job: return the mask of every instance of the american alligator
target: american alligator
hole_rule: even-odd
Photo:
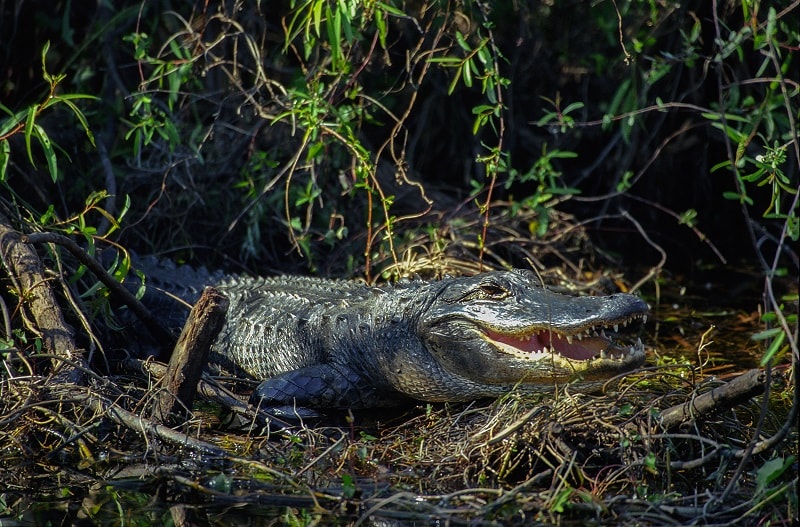
[[[250,402],[272,408],[352,408],[394,405],[409,399],[425,401],[462,401],[502,395],[516,387],[525,391],[541,391],[578,379],[583,385],[596,386],[611,377],[640,365],[645,358],[641,340],[632,345],[619,343],[604,333],[636,321],[646,321],[648,307],[643,300],[628,294],[574,297],[556,293],[544,287],[530,270],[488,272],[471,277],[447,278],[436,281],[404,281],[392,286],[370,286],[354,281],[285,276],[270,278],[232,277],[208,279],[231,300],[226,322],[211,349],[210,362],[220,368],[261,381]],[[166,285],[190,302],[195,300],[199,287],[174,283]],[[158,283],[158,272],[153,272],[150,284]],[[195,273],[190,280],[203,278],[203,273]]]

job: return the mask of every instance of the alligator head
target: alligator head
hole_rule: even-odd
[[[518,385],[524,389],[539,390],[576,380],[586,384],[598,384],[608,378],[641,365],[645,357],[642,342],[623,343],[615,338],[617,330],[632,322],[645,322],[649,307],[638,297],[627,294],[576,297],[555,293],[545,288],[530,271],[517,270],[484,273],[473,277],[441,282],[441,288],[419,319],[420,334],[439,364],[452,374],[487,387],[497,387],[498,393],[510,385]]]

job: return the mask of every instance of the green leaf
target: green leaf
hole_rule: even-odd
[[[57,181],[58,175],[57,159],[50,139],[47,135],[45,131],[40,125],[36,124],[34,127],[34,132],[44,152],[48,165],[49,172],[54,183]]]
[[[461,77],[461,73],[463,68],[458,68],[457,70],[456,68],[456,73],[448,88],[448,95],[452,95],[453,91],[454,92],[459,80]]]
[[[731,162],[729,160],[725,160],[712,166],[709,173],[713,173],[722,168],[723,168],[731,166]]]
[[[726,113],[724,116],[726,121],[735,121],[745,123],[749,123],[752,121],[748,118],[744,117],[738,115]],[[718,113],[714,113],[702,112],[701,116],[709,120],[714,121],[720,121],[724,115]]]
[[[331,10],[330,5],[326,5],[326,26],[328,38],[334,65],[337,69],[341,67],[343,59],[343,53],[341,45],[341,11],[337,10],[335,13]]]
[[[581,109],[584,107],[584,103],[580,102],[575,102],[570,104],[562,111],[562,115],[566,115],[570,113],[575,110]]]
[[[467,59],[461,68],[465,86],[471,88],[473,83],[472,80],[472,74],[470,66],[472,65],[472,61]]]
[[[775,328],[780,330],[780,332],[772,342],[760,362],[760,365],[763,367],[767,366],[778,353],[780,348],[784,341],[786,336],[785,332],[780,328]]]
[[[459,45],[464,51],[468,52],[468,53],[472,51],[471,47],[469,45],[466,41],[463,35],[460,31],[456,31],[456,39]]]
[[[744,142],[747,138],[747,134],[731,127],[723,124],[719,122],[713,122],[712,127],[722,130],[729,138],[738,144]]]
[[[70,108],[75,116],[79,121],[87,136],[92,146],[96,147],[95,139],[85,116],[81,110],[72,102],[68,99],[59,97],[59,100]]]
[[[10,159],[10,146],[7,140],[2,140],[0,143],[0,182],[4,182],[6,178],[7,167]]]
[[[630,79],[625,79],[620,85],[616,92],[608,109],[607,113],[613,115],[617,114],[623,100],[627,96],[629,88],[631,83]]]
[[[316,0],[312,8],[314,29],[317,37],[321,37],[320,28],[322,16],[322,8],[324,3],[325,5],[325,0]]]
[[[795,460],[795,456],[791,455],[785,459],[778,457],[764,463],[756,472],[756,487],[755,494],[758,495],[764,492],[769,484],[778,478],[788,469],[792,466]]]
[[[1,103],[0,104],[0,109],[11,117],[15,117],[15,113],[9,108]]]
[[[555,112],[548,112],[536,122],[536,126],[542,127],[550,123],[558,118],[558,114]]]
[[[578,158],[578,153],[571,151],[553,150],[552,152],[548,153],[548,157],[553,158],[564,158],[562,159]]]
[[[0,136],[5,136],[13,129],[19,125],[19,123],[23,122],[24,118],[27,113],[27,110],[21,110],[15,114],[11,114],[10,118],[0,122]],[[3,108],[5,111],[6,109],[4,106]]]
[[[36,166],[33,157],[31,147],[31,138],[35,123],[36,107],[37,106],[33,105],[28,108],[26,120],[25,125],[24,136],[28,157],[32,166],[35,168]]]
[[[490,114],[494,112],[495,107],[490,105],[479,105],[472,108],[472,113],[475,115],[481,115]]]
[[[395,16],[406,18],[407,15],[401,10],[395,7],[383,2],[376,2],[375,6],[377,6],[382,10],[391,14]]]
[[[456,57],[435,57],[427,59],[427,63],[439,63],[453,65],[461,64],[462,60]]]
[[[383,13],[376,9],[375,17],[375,21],[381,47],[385,50],[387,46],[386,35],[387,37],[387,32],[386,21],[383,15]]]
[[[48,39],[45,43],[42,49],[41,57],[42,61],[42,68],[43,76],[44,80],[50,84],[54,81],[47,71],[46,64],[46,56],[50,46],[50,42]]]

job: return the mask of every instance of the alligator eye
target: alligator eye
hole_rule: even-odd
[[[480,285],[480,295],[485,298],[489,298],[500,299],[507,297],[509,293],[507,289],[495,283],[489,282]]]

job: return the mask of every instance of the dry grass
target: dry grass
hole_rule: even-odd
[[[428,406],[393,414],[356,413],[348,426],[330,426],[325,422],[273,432],[268,436],[222,430],[214,414],[199,410],[172,441],[160,435],[144,420],[121,423],[113,415],[112,405],[141,416],[155,389],[129,384],[130,379],[96,380],[93,388],[53,385],[40,378],[3,380],[0,439],[7,446],[0,461],[5,503],[16,510],[27,498],[32,509],[58,497],[83,510],[100,499],[95,519],[111,512],[102,508],[115,500],[132,509],[143,505],[126,501],[144,493],[160,498],[150,505],[164,508],[177,504],[191,504],[220,513],[229,507],[268,514],[305,514],[329,519],[340,515],[357,524],[369,517],[430,521],[435,518],[480,524],[524,524],[532,519],[544,522],[586,521],[619,525],[684,525],[700,519],[706,524],[723,524],[746,515],[750,524],[769,517],[776,523],[790,519],[793,475],[790,470],[761,490],[755,474],[770,458],[796,456],[796,439],[778,443],[774,449],[754,455],[746,453],[762,404],[757,400],[678,430],[662,431],[657,424],[658,411],[708,390],[718,381],[686,382],[668,368],[656,368],[610,382],[604,394],[581,394],[567,386],[536,398],[512,393],[498,401]],[[786,416],[788,389],[777,374],[768,420],[761,429],[762,437],[776,433]],[[745,476],[735,481],[741,465]]]

